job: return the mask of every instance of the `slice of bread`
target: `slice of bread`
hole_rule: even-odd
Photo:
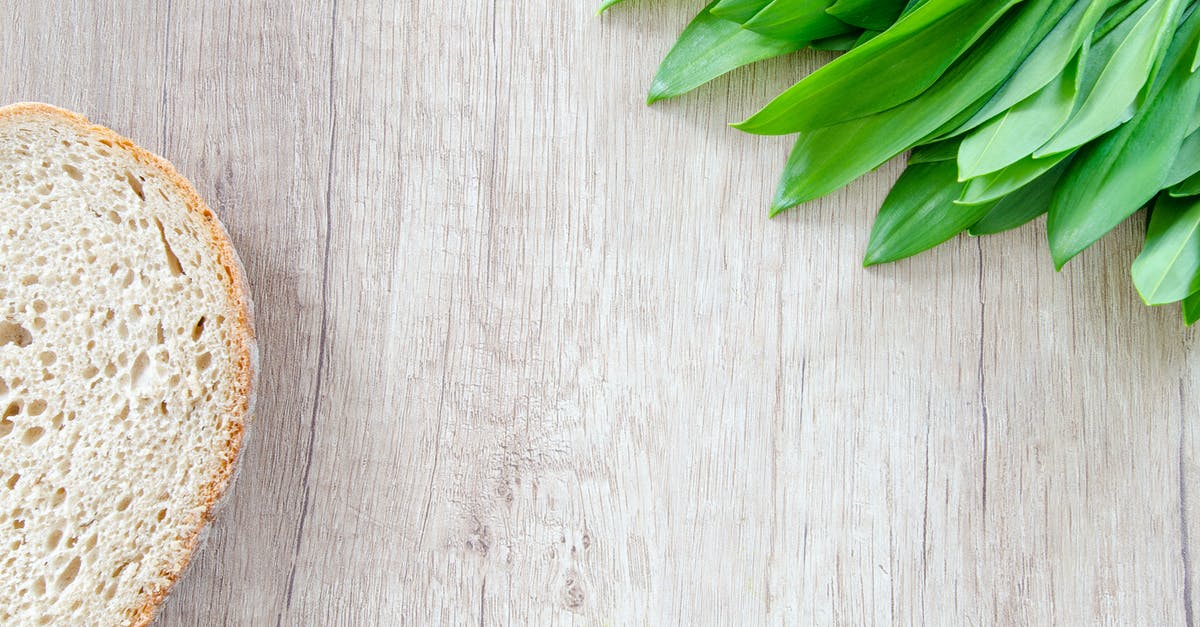
[[[171,165],[112,132],[69,112],[38,103],[0,107],[0,548],[0,625],[142,625],[149,622],[195,550],[221,496],[226,491],[251,413],[256,356],[250,303],[242,269],[223,227],[185,179]]]

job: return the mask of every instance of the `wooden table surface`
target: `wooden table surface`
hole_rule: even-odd
[[[912,260],[865,271],[859,264],[875,209],[901,168],[895,162],[838,193],[773,221],[764,212],[790,141],[746,136],[726,127],[821,62],[815,52],[749,69],[681,100],[646,108],[641,102],[653,70],[699,2],[635,0],[598,19],[593,0],[529,2],[349,0],[198,2],[9,0],[0,4],[0,95],[4,101],[42,100],[80,111],[171,159],[194,182],[224,221],[249,271],[263,355],[258,413],[237,486],[206,547],[160,617],[160,625],[639,624],[1191,624],[1196,612],[1200,527],[1200,350],[1175,311],[1142,307],[1127,277],[1141,225],[1135,218],[1059,274],[1053,271],[1040,223],[988,240],[960,239]]]

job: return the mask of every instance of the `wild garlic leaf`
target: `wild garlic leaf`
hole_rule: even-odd
[[[1200,44],[1198,44],[1193,61],[1191,66],[1191,70],[1193,73],[1200,69]]]
[[[847,51],[859,45],[860,40],[863,35],[863,31],[857,29],[846,33],[812,41],[810,45],[813,49],[832,51]]]
[[[771,135],[792,133],[825,127],[880,112],[915,98],[936,82],[954,62],[998,19],[1019,0],[932,0],[878,36],[824,66],[778,96],[757,113],[735,127],[750,133]]]
[[[651,103],[683,94],[741,66],[792,52],[804,47],[804,43],[773,39],[745,29],[733,22],[713,16],[710,11],[715,2],[699,14],[684,31],[675,45],[663,61],[650,87],[647,102]]]
[[[1028,51],[1051,28],[1043,23],[1044,16],[1064,13],[1074,0],[1027,0],[1006,18],[1004,27],[992,31],[918,99],[880,113],[801,134],[787,163],[771,209],[772,216],[803,202],[817,198],[839,188],[915,145],[922,143],[960,116],[973,113],[1008,75]]]
[[[1200,0],[714,0],[690,25],[662,65],[651,92],[651,101],[685,92],[733,68],[807,46],[848,52],[794,85],[737,127],[761,134],[799,133],[772,205],[772,215],[835,190],[909,149],[908,166],[880,210],[864,260],[867,265],[895,260],[925,250],[963,231],[980,236],[1011,229],[1046,213],[1049,246],[1057,268],[1157,196],[1144,247],[1131,272],[1140,294],[1151,305],[1179,301],[1187,324],[1200,320]]]
[[[994,172],[1013,164],[1030,155],[1061,128],[1071,113],[1078,84],[1078,55],[1057,78],[1001,115],[965,136],[958,155],[959,177],[964,180]]]
[[[1080,55],[1079,51],[1088,49],[1091,30],[1104,12],[1105,2],[1076,2],[1035,47],[989,102],[961,127],[960,132],[966,132],[1001,114],[1030,96],[1061,75],[1065,68]]]
[[[1188,135],[1181,145],[1163,185],[1169,187],[1179,184],[1200,172],[1200,131],[1195,131]]]
[[[902,0],[837,0],[827,9],[828,13],[842,21],[865,30],[883,31],[892,25],[898,18],[907,3]]]
[[[1057,153],[1077,147],[1121,125],[1132,117],[1139,94],[1148,81],[1164,41],[1163,32],[1174,32],[1179,0],[1149,0],[1091,48],[1087,56],[1077,105],[1069,120],[1054,137],[1034,153],[1039,156]]]
[[[1190,123],[1188,126],[1187,134],[1189,135],[1195,132],[1200,129],[1200,107],[1199,105],[1194,113]],[[1193,74],[1195,71],[1193,69]]]
[[[744,28],[771,37],[786,39],[810,41],[850,32],[852,27],[826,12],[830,3],[825,0],[775,0],[742,24]]]
[[[907,163],[911,165],[951,160],[956,159],[961,141],[957,139],[948,139],[914,147],[910,155]]]
[[[1181,305],[1183,318],[1186,325],[1191,326],[1200,319],[1200,292],[1197,292],[1182,300]]]
[[[893,261],[914,255],[944,242],[958,234],[977,221],[991,209],[990,205],[962,206],[954,202],[961,192],[962,184],[957,181],[955,164],[951,160],[909,166],[901,176],[885,200],[875,221],[863,264],[869,266]]]
[[[624,1],[625,0],[605,0],[599,7],[597,11],[598,14],[602,14],[614,6]]]
[[[1200,195],[1200,173],[1196,173],[1168,189],[1168,194],[1173,197],[1184,197]]]
[[[962,196],[958,202],[965,204],[975,204],[995,201],[1037,179],[1073,155],[1074,150],[1040,158],[1026,157],[1000,170],[968,180]]]
[[[989,212],[967,230],[973,236],[991,235],[1016,228],[1046,213],[1049,207],[1054,189],[1066,168],[1069,159],[1061,162],[1029,183],[1007,194],[993,205]]]
[[[1113,30],[1122,24],[1127,18],[1146,4],[1147,0],[1118,0],[1109,2],[1103,17],[1094,30],[1093,41],[1097,41],[1105,37]]]
[[[1135,285],[1147,305],[1158,305],[1172,303],[1184,299],[1200,290],[1200,198],[1180,199],[1161,194],[1152,213],[1143,251],[1132,264],[1131,273]]]
[[[719,0],[711,9],[711,13],[715,16],[741,24],[754,17],[757,13],[770,4],[772,0]]]
[[[1049,214],[1048,234],[1052,254],[1058,269],[1153,198],[1161,188],[1180,146],[1200,94],[1200,74],[1191,74],[1192,53],[1200,35],[1200,11],[1194,11],[1180,27],[1171,45],[1163,71],[1156,80],[1145,103],[1133,119],[1113,132],[1084,147],[1069,168],[1055,194]]]

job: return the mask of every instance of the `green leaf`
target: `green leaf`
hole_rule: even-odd
[[[855,30],[846,33],[812,41],[810,45],[813,49],[831,51],[846,51],[854,48],[858,43],[864,32]]]
[[[793,52],[803,47],[804,43],[775,40],[744,29],[734,22],[718,18],[711,14],[712,4],[699,14],[684,31],[661,65],[649,89],[648,103],[674,97],[692,90],[733,69],[765,59]]]
[[[1132,265],[1131,272],[1135,285],[1147,305],[1159,305],[1179,301],[1200,290],[1200,199],[1176,199],[1162,194],[1152,212],[1144,248]]]
[[[957,131],[965,132],[975,128],[1029,97],[1059,76],[1086,45],[1091,31],[1104,12],[1105,2],[1078,2],[1064,15],[1027,56],[990,101]]]
[[[1030,155],[1059,129],[1066,121],[1071,112],[1078,83],[1078,54],[1060,76],[1026,99],[966,136],[962,142],[958,158],[960,178],[967,179],[994,172],[1013,164]]]
[[[1200,129],[1200,107],[1196,107],[1198,108],[1192,118],[1190,125],[1189,123],[1187,134],[1189,135],[1195,132]],[[1193,73],[1195,72],[1193,69]]]
[[[998,27],[990,32],[971,53],[966,55],[920,98],[877,114],[801,134],[790,156],[772,206],[772,216],[805,201],[825,195],[919,143],[964,113],[973,113],[970,107],[979,106],[1010,73],[1028,51],[1053,26],[1044,24],[1044,16],[1061,16],[1074,0],[1027,0]]]
[[[927,4],[929,0],[909,0],[903,11],[901,13],[899,19],[906,17],[916,10]]]
[[[1172,187],[1168,191],[1169,195],[1173,197],[1184,197],[1200,195],[1200,173],[1196,173]]]
[[[959,202],[963,204],[974,204],[995,201],[1037,179],[1073,155],[1073,150],[1041,158],[1027,157],[1000,170],[967,181],[963,195]]]
[[[714,16],[733,21],[741,24],[754,17],[757,13],[770,4],[772,0],[721,0],[710,10]]]
[[[1091,48],[1087,56],[1077,105],[1069,120],[1054,137],[1033,154],[1039,156],[1057,153],[1077,147],[1117,127],[1132,117],[1134,106],[1143,87],[1147,85],[1165,39],[1164,34],[1172,33],[1176,26],[1177,9],[1181,6],[1179,0],[1150,0]]]
[[[929,163],[956,159],[959,150],[960,140],[956,139],[950,139],[921,145],[913,148],[908,160],[908,165],[914,165],[924,163]]]
[[[1185,324],[1191,326],[1200,319],[1200,292],[1188,296],[1182,302],[1182,312]]]
[[[1105,37],[1145,4],[1147,0],[1118,0],[1109,2],[1102,19],[1094,30],[1092,38],[1094,42]]]
[[[1021,226],[1047,212],[1055,188],[1069,161],[1064,161],[1029,183],[1009,193],[999,200],[986,215],[968,229],[969,234],[977,236],[995,234]]]
[[[955,164],[950,161],[910,165],[898,180],[881,207],[873,229],[864,262],[866,266],[889,262],[914,255],[946,241],[976,222],[990,210],[990,205],[963,206],[954,202],[961,192],[962,184],[957,181]]]
[[[1174,159],[1173,163],[1164,183],[1167,187],[1176,185],[1188,179],[1200,171],[1200,132],[1192,132],[1183,141]]]
[[[922,93],[939,79],[951,64],[1018,0],[932,0],[881,34],[821,68],[781,94],[760,111],[735,127],[747,132],[766,135],[787,134],[825,127],[877,113],[911,100]]]
[[[802,41],[809,41],[828,37],[849,32],[853,28],[826,12],[829,3],[824,0],[775,0],[742,24],[744,28],[775,38]]]
[[[837,0],[827,9],[828,13],[842,21],[866,30],[884,31],[898,19],[906,4],[903,0]]]
[[[596,14],[602,14],[609,9],[626,0],[605,0],[599,7]]]
[[[1129,123],[1083,148],[1068,170],[1055,194],[1049,214],[1048,229],[1051,251],[1058,269],[1150,200],[1162,188],[1172,162],[1178,152],[1200,94],[1200,75],[1189,72],[1193,51],[1200,33],[1200,10],[1187,17],[1173,41],[1163,71],[1153,85],[1146,103]]]
[[[1193,60],[1191,67],[1191,70],[1194,74],[1200,67],[1200,45],[1198,45]]]

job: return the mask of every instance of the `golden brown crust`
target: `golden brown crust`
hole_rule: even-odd
[[[220,266],[225,270],[230,319],[235,320],[234,348],[236,376],[234,401],[229,409],[230,416],[228,438],[230,443],[211,482],[202,488],[200,496],[204,505],[204,513],[185,541],[186,550],[180,562],[165,572],[166,585],[146,592],[140,605],[129,609],[127,616],[128,624],[142,626],[150,623],[172,587],[187,566],[195,550],[202,531],[211,521],[221,498],[229,486],[241,446],[245,428],[252,420],[254,386],[257,367],[257,350],[253,325],[252,306],[243,267],[224,228],[188,180],[181,175],[170,162],[148,151],[106,127],[94,124],[79,114],[43,103],[16,103],[0,108],[0,125],[18,117],[27,117],[44,120],[49,119],[87,133],[98,135],[125,150],[138,163],[157,170],[176,187],[186,201],[188,211],[208,228],[211,247]]]

